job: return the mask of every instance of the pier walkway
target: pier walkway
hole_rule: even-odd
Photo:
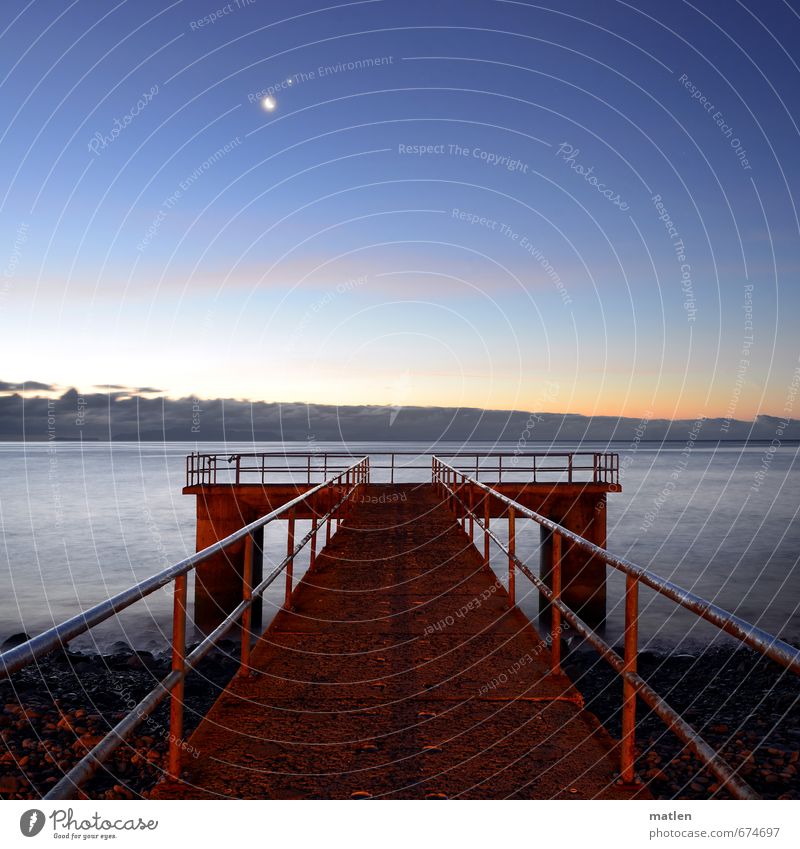
[[[633,798],[638,790],[618,785],[619,746],[582,706],[581,696],[565,676],[551,673],[549,645],[511,603],[508,595],[432,484],[364,485],[345,522],[293,592],[290,608],[281,610],[253,647],[249,675],[235,677],[188,741],[199,756],[184,758],[181,779],[162,781],[152,791],[153,798]]]

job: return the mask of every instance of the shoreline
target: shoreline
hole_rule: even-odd
[[[0,799],[38,799],[149,691],[169,670],[169,654],[137,651],[118,643],[113,654],[96,655],[64,651],[0,683],[0,735],[5,745],[0,757]],[[698,654],[642,652],[639,657],[639,672],[714,748],[721,749],[729,764],[764,798],[800,799],[800,712],[796,709],[797,690],[795,677],[746,648],[714,647]],[[637,772],[656,799],[702,799],[714,795],[719,786],[658,718],[639,701],[637,707]],[[165,767],[169,736],[169,700],[165,700],[87,785],[87,798],[145,798]],[[595,653],[579,647],[564,656],[563,667],[585,698],[585,705],[616,739],[620,733],[621,680]],[[237,641],[224,640],[186,680],[185,728],[187,739],[239,665]],[[196,756],[186,742],[184,758]]]
[[[747,647],[715,646],[698,653],[657,653],[643,650],[638,657],[638,672],[695,730],[764,799],[800,799],[800,715],[796,676]],[[657,799],[707,799],[720,789],[716,779],[651,710],[637,700],[637,773]],[[617,740],[621,734],[622,679],[593,651],[580,649],[565,657],[562,666],[584,697],[586,706]],[[719,798],[731,798],[727,792],[719,791]]]
[[[37,666],[28,666],[0,684],[0,735],[5,749],[0,755],[0,799],[39,799],[149,692],[170,670],[170,652],[137,651],[119,642],[112,654],[85,654],[66,650],[47,657]],[[144,797],[164,772],[169,742],[169,697],[148,716],[87,784],[86,798],[129,799]],[[187,739],[239,666],[238,642],[224,638],[185,680],[184,728]],[[193,755],[188,742],[184,746],[185,759]]]

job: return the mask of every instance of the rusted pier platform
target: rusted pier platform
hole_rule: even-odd
[[[583,707],[581,697],[565,676],[551,673],[549,644],[519,612],[433,484],[363,485],[346,521],[293,592],[290,607],[279,612],[266,632],[257,637],[249,662],[250,674],[235,678],[188,741],[199,756],[184,758],[181,778],[161,782],[152,792],[153,798],[632,798],[643,791],[618,785],[619,746]]]
[[[187,457],[185,494],[196,497],[196,544],[199,551],[305,493],[334,473],[342,474],[352,461],[352,456],[332,453],[290,455],[266,452],[255,454],[194,454]],[[494,492],[542,515],[595,544],[605,549],[607,494],[620,491],[618,454],[583,452],[527,454],[492,452],[485,454],[456,454],[452,461],[475,481],[489,482]],[[244,539],[200,563],[195,574],[194,621],[203,631],[211,631],[241,601],[244,554]],[[606,564],[571,545],[562,552],[562,590],[564,601],[589,624],[599,625],[606,614]],[[431,457],[413,452],[394,452],[370,457],[370,479],[373,483],[423,480],[431,475]],[[480,506],[480,515],[491,519],[506,519],[508,508],[501,500],[484,498],[473,484],[459,484],[461,499],[450,504],[460,518],[465,516],[469,505]],[[294,508],[292,515],[297,520],[310,520],[324,515],[345,492],[345,481],[336,486],[318,489]],[[541,526],[541,550],[540,576],[551,587],[551,531]],[[255,576],[261,575],[262,531],[256,538]]]

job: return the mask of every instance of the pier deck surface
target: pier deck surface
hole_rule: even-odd
[[[259,640],[251,658],[252,678],[235,677],[188,741],[199,756],[186,755],[182,781],[167,780],[154,787],[153,798],[459,798],[632,798],[637,792],[616,785],[618,746],[588,711],[567,677],[550,675],[548,646],[522,613],[510,605],[508,596],[431,485],[366,486],[350,517],[294,591],[292,611],[282,609]]]

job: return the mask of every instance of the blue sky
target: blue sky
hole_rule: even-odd
[[[47,2],[5,3],[0,54],[4,124],[0,141],[0,199],[4,380],[44,380],[87,388],[106,383],[159,387],[169,394],[335,403],[444,404],[610,414],[679,416],[782,414],[798,360],[798,222],[794,199],[798,177],[798,68],[791,56],[800,32],[797,7],[781,2],[708,3],[523,2],[230,2]],[[272,87],[275,109],[266,112],[256,95]]]

